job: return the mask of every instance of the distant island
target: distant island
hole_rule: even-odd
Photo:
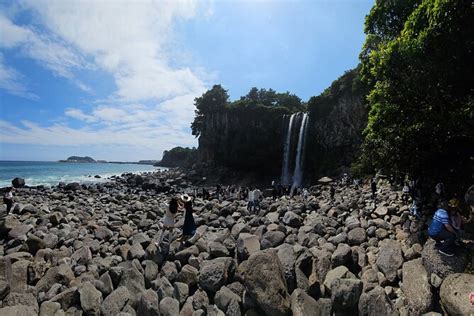
[[[87,156],[83,157],[77,156],[71,156],[64,160],[59,160],[59,162],[85,163],[93,163],[98,162],[92,158]]]
[[[96,160],[88,156],[80,157],[82,156],[71,156],[64,160],[60,160],[57,162],[74,163],[103,163],[124,164],[139,164],[154,165],[159,161],[157,160],[140,160],[137,162],[132,162],[112,161],[100,160]]]

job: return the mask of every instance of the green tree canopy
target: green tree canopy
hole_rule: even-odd
[[[370,52],[361,54],[362,70],[363,74],[368,75],[373,87],[368,96],[368,101],[371,108],[368,125],[365,131],[364,155],[361,160],[372,162],[375,167],[418,175],[424,174],[433,177],[465,179],[471,177],[472,168],[470,159],[474,145],[474,135],[473,78],[472,73],[474,58],[473,53],[474,37],[472,23],[474,19],[471,1],[425,0],[417,6],[417,1],[389,1],[400,13],[399,18],[391,19],[382,14],[388,20],[384,23],[373,23],[380,18],[380,5],[383,1],[378,1],[367,18],[366,29],[369,42],[371,35],[380,39],[378,45],[371,47]],[[413,8],[412,13],[406,14],[409,7]],[[403,16],[407,17],[403,24]]]
[[[201,97],[195,98],[195,118],[191,125],[192,134],[197,137],[201,134],[203,120],[205,115],[219,110],[223,108],[227,105],[229,100],[229,96],[226,90],[220,85],[214,85],[211,89],[205,92]]]

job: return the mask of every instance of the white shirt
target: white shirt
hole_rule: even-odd
[[[5,198],[9,199],[13,199],[13,194],[10,190],[10,192],[6,192],[5,194]]]
[[[253,202],[255,198],[255,196],[254,191],[250,190],[248,194],[248,201],[252,201]]]

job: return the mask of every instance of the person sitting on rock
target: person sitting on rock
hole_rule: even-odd
[[[432,221],[428,229],[428,233],[430,237],[436,241],[436,244],[439,249],[439,253],[450,257],[454,255],[453,249],[456,238],[456,234],[454,229],[451,224],[449,214],[446,210],[446,203],[441,203],[438,210],[434,214]]]
[[[4,204],[6,204],[6,214],[8,215],[13,205],[14,199],[13,194],[13,190],[15,190],[11,187],[8,187],[6,190],[4,197]]]
[[[175,218],[178,211],[179,206],[180,208],[180,203],[179,203],[177,198],[176,197],[172,197],[169,203],[169,206],[165,213],[163,220],[163,224],[160,236],[157,243],[155,244],[159,247],[161,244],[166,231],[167,232],[168,232],[169,239],[171,239],[172,232],[175,227]]]

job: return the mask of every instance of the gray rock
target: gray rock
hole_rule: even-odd
[[[109,229],[105,227],[101,226],[97,227],[96,227],[94,231],[95,237],[100,240],[106,240],[110,239],[113,235],[113,232]]]
[[[158,294],[154,291],[150,289],[147,289],[142,295],[140,301],[138,305],[137,314],[143,316],[159,316],[159,301]]]
[[[267,249],[253,254],[248,258],[248,269],[244,272],[245,280],[245,287],[248,292],[262,310],[269,315],[286,315],[290,310],[290,299],[287,291],[282,267],[275,250],[271,249]]]
[[[364,229],[360,227],[356,227],[349,231],[348,236],[348,243],[351,245],[359,245],[364,242],[366,241],[366,234],[365,229]]]
[[[342,315],[349,314],[356,308],[359,301],[360,296],[362,292],[363,285],[361,281],[357,279],[335,279],[331,286],[331,300],[334,311],[336,315],[340,314]]]
[[[55,302],[46,301],[41,304],[39,316],[47,316],[54,315],[61,309],[61,305],[59,303]]]
[[[402,252],[400,242],[393,240],[387,239],[380,242],[380,251],[379,251],[376,263],[380,270],[382,271],[389,282],[393,282],[397,277],[397,270],[402,266],[403,260]]]
[[[302,217],[298,215],[291,211],[289,211],[285,213],[285,214],[282,221],[287,225],[292,227],[296,227],[296,228],[301,226],[303,221]]]
[[[422,314],[432,310],[433,304],[433,295],[426,270],[422,264],[422,260],[420,258],[404,263],[402,268],[403,274],[403,283],[402,288],[407,306],[410,312],[414,314]]]
[[[291,296],[291,310],[293,316],[304,316],[309,315],[322,316],[320,306],[316,300],[307,294],[303,290],[299,289],[295,289]]]
[[[82,309],[87,315],[94,315],[92,316],[100,315],[100,309],[102,302],[102,293],[95,288],[90,282],[85,282],[80,286],[78,290]]]
[[[101,307],[101,311],[104,316],[114,316],[118,314],[128,302],[132,298],[130,292],[125,286],[121,286],[115,290],[108,296],[104,300]]]
[[[260,250],[260,244],[258,236],[246,233],[240,233],[236,243],[238,258],[239,256],[239,260],[245,260],[252,254]]]
[[[30,306],[21,305],[17,305],[15,306],[8,306],[1,308],[0,309],[0,315],[5,316],[20,316],[18,315],[25,316],[36,316],[39,314],[38,313],[34,308]]]
[[[183,305],[188,297],[189,293],[189,288],[187,284],[185,283],[179,282],[175,282],[173,286],[174,286],[173,296],[176,300],[177,299],[181,306]]]
[[[181,270],[176,278],[176,281],[181,282],[188,284],[189,287],[195,286],[198,282],[198,278],[199,272],[196,268],[188,264],[186,264]]]
[[[474,275],[463,273],[449,274],[440,286],[440,293],[441,303],[449,315],[469,315],[473,313],[473,307],[468,298],[469,293],[473,293]]]
[[[124,286],[128,289],[132,299],[131,299],[130,303],[132,307],[136,307],[139,301],[142,294],[145,290],[145,282],[143,276],[134,265],[128,269],[124,270],[120,281],[119,286]]]
[[[209,299],[206,292],[204,290],[198,289],[194,294],[192,299],[192,303],[193,307],[195,310],[204,309],[209,305]]]
[[[295,267],[296,255],[292,245],[288,244],[282,244],[277,249],[277,254],[283,269],[284,276],[287,286],[288,291],[291,293],[296,287]]]
[[[221,243],[213,241],[209,243],[209,252],[212,258],[220,257],[225,257],[229,256],[229,250]]]
[[[359,299],[358,307],[360,316],[397,316],[398,313],[392,303],[387,296],[383,288],[378,286],[370,291],[362,294]]]
[[[202,262],[199,277],[199,285],[204,289],[208,291],[215,292],[217,291],[231,279],[235,271],[235,262],[231,258],[227,257],[204,261]]]
[[[435,240],[429,239],[425,244],[422,251],[422,260],[425,267],[429,275],[435,273],[440,277],[444,279],[449,275],[455,273],[460,273],[464,272],[468,262],[466,254],[461,252],[452,257],[447,257],[439,253],[435,246]]]
[[[44,277],[40,279],[36,285],[36,290],[39,294],[39,292],[44,292],[50,289],[54,284],[59,283],[63,285],[68,286],[71,281],[75,278],[73,272],[70,267],[66,264],[61,264],[60,266],[49,268]]]
[[[339,244],[334,252],[331,257],[332,266],[335,267],[344,265],[349,267],[352,263],[352,251],[350,247],[346,244]]]
[[[163,316],[174,316],[179,314],[179,302],[175,299],[170,297],[166,297],[161,300],[159,305],[160,315]]]
[[[219,309],[227,313],[227,309],[229,305],[232,301],[236,301],[237,303],[241,303],[241,298],[236,294],[224,285],[220,290],[216,292],[214,299],[214,302]]]
[[[261,245],[262,249],[272,248],[276,247],[281,244],[284,240],[286,236],[284,232],[278,231],[267,231],[263,236]]]

